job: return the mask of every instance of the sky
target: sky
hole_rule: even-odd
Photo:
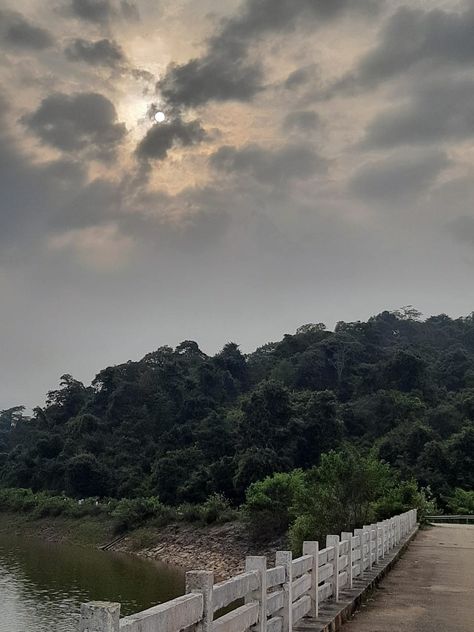
[[[232,339],[246,352],[310,322],[353,321],[411,304],[426,315],[445,313],[455,317],[473,312],[474,244],[474,5],[453,0],[103,0],[0,0],[0,407],[40,404],[65,372],[87,383],[105,366],[139,358],[158,347],[193,338],[206,353],[214,353]]]

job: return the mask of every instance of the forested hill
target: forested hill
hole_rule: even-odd
[[[375,450],[380,457],[396,467],[405,478],[412,476],[442,499],[455,487],[474,488],[474,315],[454,320],[443,314],[422,321],[414,310],[406,309],[399,312],[384,312],[364,322],[339,323],[332,333],[320,324],[305,325],[279,342],[266,344],[245,357],[232,342],[212,358],[203,353],[195,342],[185,341],[175,348],[162,347],[139,360],[103,369],[89,387],[65,374],[58,390],[50,391],[45,408],[37,408],[32,418],[26,417],[21,406],[0,413],[0,486],[64,491],[77,497],[96,496],[127,497],[157,495],[164,503],[200,502],[217,490],[235,503],[241,502],[248,484],[276,471],[307,468],[317,463],[321,453],[348,441]]]

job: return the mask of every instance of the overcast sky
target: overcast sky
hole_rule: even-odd
[[[474,9],[471,2],[448,0],[46,0],[0,0],[0,409],[19,403],[37,405],[66,371],[88,383],[102,367],[139,357],[160,346],[194,338],[207,353],[214,353],[231,339],[247,352],[306,323],[361,320],[383,310],[412,304],[426,314],[466,315],[473,310],[474,258]],[[154,122],[158,110],[166,116],[164,123]]]

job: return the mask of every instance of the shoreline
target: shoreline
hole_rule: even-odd
[[[123,534],[124,538],[106,550],[125,553],[160,562],[184,570],[210,570],[214,572],[216,581],[226,579],[244,570],[246,555],[267,555],[271,564],[276,550],[286,549],[285,537],[272,542],[258,543],[249,538],[245,526],[238,521],[206,526],[194,523],[173,523],[162,527],[144,526]],[[52,542],[98,548],[111,542],[118,536],[114,534],[112,521],[103,517],[63,518],[65,517],[32,518],[26,514],[7,512],[0,512],[0,534],[5,533],[26,537],[33,537]]]

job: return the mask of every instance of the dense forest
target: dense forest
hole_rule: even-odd
[[[217,491],[235,505],[241,503],[250,484],[274,473],[310,468],[320,462],[321,454],[344,445],[355,446],[364,453],[369,452],[396,469],[404,479],[415,479],[421,487],[429,487],[441,506],[456,488],[474,489],[474,314],[457,320],[442,314],[423,320],[415,310],[407,308],[394,312],[384,312],[364,322],[339,322],[332,333],[321,324],[306,324],[280,341],[269,343],[244,356],[236,343],[229,343],[212,358],[201,351],[196,341],[184,341],[174,349],[164,346],[140,359],[102,370],[88,387],[67,374],[62,377],[59,388],[48,393],[46,404],[27,416],[22,405],[0,412],[0,486],[46,490],[79,498],[94,496],[121,498],[156,496],[165,504],[200,503]]]

